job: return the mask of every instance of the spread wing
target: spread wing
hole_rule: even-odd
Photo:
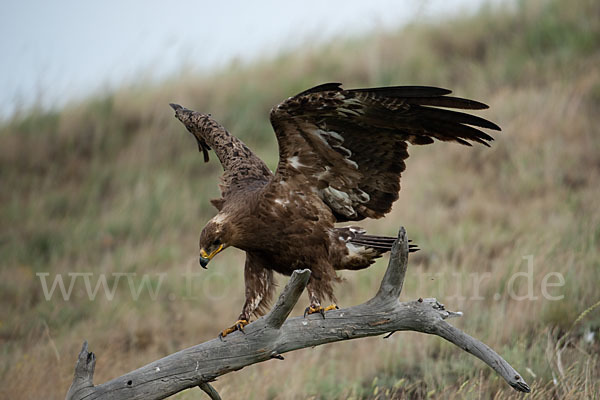
[[[408,86],[345,90],[337,83],[329,83],[312,88],[286,100],[271,110],[270,118],[279,143],[279,162],[273,182],[293,182],[298,185],[309,185],[331,209],[339,222],[381,217],[390,211],[400,189],[400,177],[405,168],[404,160],[408,158],[407,143],[419,145],[433,143],[434,139],[457,142],[466,145],[476,142],[486,145],[494,138],[474,127],[501,130],[496,124],[476,116],[446,109],[486,109],[487,105],[475,101],[448,96],[449,90],[432,87]]]

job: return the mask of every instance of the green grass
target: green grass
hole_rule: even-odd
[[[191,138],[174,118],[169,101],[209,113],[248,144],[273,169],[277,162],[277,146],[268,121],[268,109],[283,99],[310,86],[329,81],[342,81],[346,87],[408,84],[437,85],[453,89],[456,95],[482,100],[492,107],[481,115],[498,123],[503,129],[490,149],[441,143],[411,149],[399,202],[385,219],[361,224],[377,234],[394,234],[402,224],[422,250],[412,256],[402,298],[434,297],[466,315],[451,322],[494,347],[532,384],[531,398],[599,398],[600,313],[596,307],[575,323],[576,319],[599,300],[597,285],[600,280],[600,140],[597,114],[600,104],[600,9],[596,1],[565,2],[537,0],[482,8],[477,15],[441,21],[418,21],[400,30],[335,41],[317,48],[301,48],[251,64],[239,64],[205,75],[182,74],[158,85],[134,85],[53,111],[23,110],[0,126],[0,395],[7,398],[63,398],[72,378],[74,359],[84,338],[98,355],[95,383],[101,383],[172,352],[212,338],[235,319],[243,302],[243,253],[232,249],[216,258],[208,271],[199,271],[196,258],[198,233],[214,211],[208,200],[218,196],[217,180],[221,169],[214,157],[205,165]],[[414,333],[397,333],[391,339],[371,338],[288,353],[285,362],[267,362],[223,377],[215,385],[224,398],[390,399],[395,398],[517,398],[516,394],[483,363],[437,338]],[[136,288],[145,272],[155,289],[166,272],[155,300],[144,290],[137,301],[132,298],[127,277],[121,277],[112,302],[100,295],[90,302],[81,281],[75,284],[72,299],[66,302],[58,294],[46,302],[37,273],[63,274],[67,285],[72,272],[92,272],[92,288],[100,275],[130,273]],[[384,259],[368,270],[342,273],[347,281],[336,289],[342,306],[363,302],[375,293],[386,265]],[[533,300],[517,301],[507,293],[513,274],[527,271],[527,255],[533,255]],[[541,282],[551,271],[562,274],[565,284],[549,291],[564,298],[555,302],[542,297]],[[529,287],[525,279],[514,281],[515,294],[523,295]],[[196,389],[175,396],[182,399],[203,398]],[[474,288],[474,273],[489,274]],[[187,271],[199,274],[186,281]]]

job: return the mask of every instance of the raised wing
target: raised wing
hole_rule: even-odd
[[[488,105],[470,100],[447,96],[452,91],[433,87],[407,86],[343,90],[340,83],[329,83],[312,88],[286,100],[272,109],[270,118],[279,143],[279,162],[273,183],[293,181],[317,191],[318,195],[331,209],[339,222],[381,217],[390,211],[400,189],[400,177],[405,168],[404,160],[408,158],[407,143],[420,145],[433,143],[434,139],[457,142],[467,146],[473,141],[486,145],[494,138],[474,127],[501,130],[496,124],[476,116],[443,108],[468,109],[486,109]]]
[[[218,210],[222,209],[229,196],[237,192],[247,192],[262,188],[272,176],[271,172],[260,158],[255,155],[242,141],[232,135],[209,115],[196,112],[175,104],[170,104],[175,111],[175,116],[185,125],[187,129],[196,139],[199,151],[203,152],[205,163],[209,160],[209,150],[213,150],[221,162],[224,172],[220,182],[221,198],[210,201]]]

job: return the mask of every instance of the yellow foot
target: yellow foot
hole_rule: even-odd
[[[237,322],[232,326],[222,331],[219,335],[219,339],[221,339],[225,337],[229,334],[237,330],[238,331],[242,331],[240,332],[245,333],[244,331],[244,327],[249,324],[249,321],[244,319],[240,319],[242,320],[235,321]]]
[[[320,313],[324,319],[325,317],[325,312],[331,310],[340,308],[337,305],[333,304],[329,306],[324,308],[320,305],[316,306],[310,305],[312,306],[307,307],[304,312],[304,317],[311,314],[316,313]]]

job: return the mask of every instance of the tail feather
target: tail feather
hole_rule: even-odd
[[[344,247],[344,255],[335,267],[336,269],[353,270],[359,270],[367,268],[374,263],[376,259],[391,250],[397,238],[385,236],[368,235],[365,230],[359,227],[345,227],[333,229],[335,236],[341,243]],[[419,250],[417,246],[413,244],[409,244],[409,252],[414,252]]]
[[[369,247],[374,249],[381,250],[384,252],[390,251],[396,239],[395,237],[391,237],[370,235],[359,234],[354,238],[350,239],[349,242],[356,245]],[[413,240],[409,240],[409,252],[415,252],[419,250],[418,246],[414,244],[410,244]]]
[[[361,246],[374,249],[380,255],[392,249],[393,245],[397,238],[395,237],[371,235],[367,234],[365,230],[359,227],[344,227],[342,228],[336,228],[335,231],[338,237],[342,240],[357,246]],[[411,244],[412,240],[409,240],[409,252],[415,252],[419,250],[417,245]]]

